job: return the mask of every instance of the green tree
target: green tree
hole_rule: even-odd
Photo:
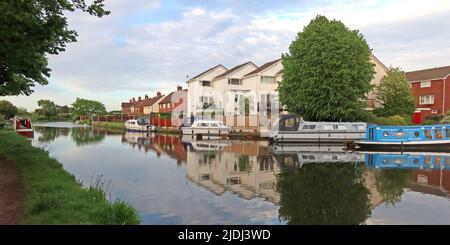
[[[40,107],[38,111],[38,114],[43,116],[47,118],[51,118],[57,116],[58,114],[58,107],[53,101],[47,100],[42,100],[42,99],[38,101],[38,106]]]
[[[27,117],[31,115],[31,113],[27,111],[27,109],[22,107],[18,107],[17,114],[18,116],[22,116]]]
[[[405,73],[399,68],[393,68],[391,67],[387,75],[380,82],[376,89],[378,99],[382,106],[374,111],[377,115],[387,117],[391,116],[398,115],[409,117],[414,113],[415,109],[414,99],[410,88],[410,84],[406,77]]]
[[[83,115],[91,116],[96,115],[103,115],[107,113],[106,109],[103,103],[93,100],[89,100],[85,99],[77,98],[75,102],[72,105],[72,116],[75,117]]]
[[[90,5],[85,3],[85,0],[60,0],[56,1],[44,0],[31,0],[27,1],[21,0],[1,0],[0,6],[0,96],[25,94],[23,95],[29,95],[33,92],[32,88],[36,83],[43,85],[48,83],[47,79],[50,75],[50,70],[47,58],[48,55],[56,55],[64,51],[67,43],[76,42],[77,33],[73,30],[68,29],[67,18],[63,15],[68,11],[72,12],[76,10],[80,10],[99,17],[109,14],[109,11],[104,10],[103,0],[94,0]]]
[[[329,121],[361,120],[365,115],[364,111],[366,95],[372,88],[370,83],[375,72],[374,66],[370,61],[371,49],[360,32],[356,30],[350,31],[342,22],[335,20],[330,21],[325,16],[316,16],[297,36],[289,48],[289,53],[283,54],[282,58],[283,68],[283,78],[278,87],[280,102],[286,106],[288,111],[299,114],[306,120]]]
[[[11,118],[15,116],[18,110],[11,102],[4,100],[0,100],[0,114],[4,116],[7,119]]]
[[[295,168],[290,171],[285,171],[279,174],[277,178],[277,190],[280,194],[280,204],[279,215],[281,219],[286,221],[290,224],[298,225],[303,224],[343,224],[352,225],[364,223],[371,213],[371,206],[369,196],[370,193],[364,184],[363,167],[347,163],[335,164],[337,163],[308,163],[299,168]]]

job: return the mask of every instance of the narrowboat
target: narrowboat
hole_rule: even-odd
[[[357,141],[356,144],[358,149],[363,150],[394,151],[427,151],[450,152],[450,125],[432,125],[410,126],[384,126],[370,125],[367,130],[365,140]]]
[[[367,124],[359,122],[316,122],[304,121],[296,115],[292,114],[280,115],[278,122],[271,127],[271,131],[269,134],[269,141],[273,143],[287,143],[291,142],[300,143],[306,143],[310,142],[321,143],[339,143],[352,142],[356,140],[361,140],[365,138]]]
[[[193,122],[191,126],[187,127],[181,127],[182,133],[183,135],[187,135],[193,137],[198,137],[203,138],[204,136],[209,137],[218,137],[216,136],[226,137],[229,135],[231,128],[227,126],[224,125],[223,122],[219,121],[207,120],[198,120]]]
[[[32,127],[31,119],[29,118],[23,118],[15,117],[11,119],[11,120],[13,124],[13,129],[20,135],[22,135],[26,137],[27,138],[33,138],[34,136],[34,130]]]
[[[125,122],[125,126],[128,132],[154,132],[156,128],[155,127],[155,126],[150,124],[150,120],[148,118],[142,117],[141,118],[128,120]]]

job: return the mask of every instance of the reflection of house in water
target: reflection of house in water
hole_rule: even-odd
[[[122,142],[126,142],[134,148],[147,152],[151,151],[155,152],[158,157],[164,154],[176,160],[177,160],[177,165],[181,165],[183,162],[186,163],[186,152],[184,144],[179,137],[175,135],[149,134],[127,132],[122,136]]]
[[[241,197],[248,200],[257,197],[261,197],[274,203],[279,203],[279,194],[275,191],[276,179],[276,174],[280,171],[267,148],[267,142],[259,142],[245,141],[241,142],[221,141],[217,141],[215,147],[213,142],[200,142],[200,148],[197,142],[192,142],[193,145],[187,153],[187,175],[188,179],[218,195],[222,195],[225,191],[230,191],[237,194]]]
[[[441,196],[448,197],[450,193],[450,155],[438,155],[436,156],[426,156],[425,161],[430,168],[426,168],[418,169],[413,172],[412,181],[409,187],[412,191],[417,191],[423,193],[431,194]]]

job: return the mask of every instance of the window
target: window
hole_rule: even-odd
[[[431,87],[431,81],[421,81],[420,84],[420,88],[426,88]]]
[[[204,86],[211,87],[211,81],[200,81],[201,86],[203,86],[206,87]]]
[[[425,131],[424,129],[425,134],[425,138],[428,139],[432,139],[432,133],[430,129],[426,129]]]
[[[435,129],[435,133],[436,139],[442,139],[443,137],[443,133],[442,129]]]
[[[276,83],[276,78],[271,76],[261,76],[261,83],[266,84],[271,84]]]
[[[450,128],[446,128],[445,130],[446,134],[446,138],[449,139],[450,139]]]
[[[434,95],[423,95],[425,96],[420,96],[419,104],[420,103],[422,105],[427,105],[434,104]]]
[[[242,84],[242,80],[241,79],[233,78],[229,78],[228,80],[228,84],[235,85],[240,85]]]
[[[312,130],[316,128],[316,125],[304,125],[302,129],[311,129]]]

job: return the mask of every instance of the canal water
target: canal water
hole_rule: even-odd
[[[222,140],[194,141],[173,135],[146,135],[86,127],[68,123],[49,123],[35,126],[36,132],[32,145],[45,149],[85,186],[99,185],[103,187],[111,200],[120,199],[126,201],[138,210],[143,224],[450,224],[450,154],[434,153],[407,153],[401,154],[352,152],[344,151],[343,146],[305,145],[280,145],[270,146],[266,141],[238,141]]]

